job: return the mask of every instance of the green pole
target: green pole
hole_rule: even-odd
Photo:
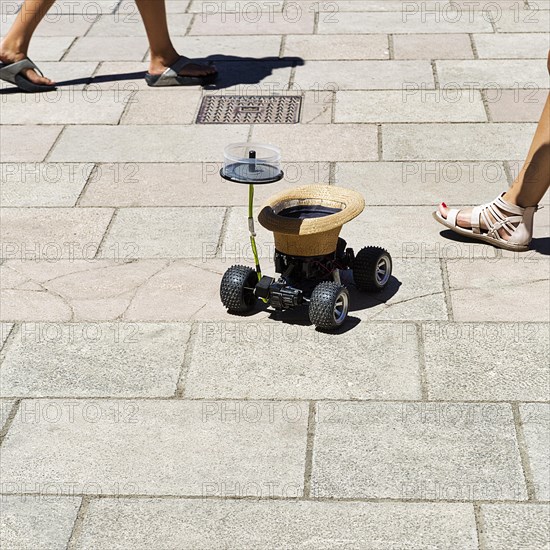
[[[261,280],[262,276],[255,238],[256,235],[254,227],[254,210],[253,206],[254,198],[254,185],[250,183],[249,188],[249,197],[248,218],[248,222],[250,235],[250,239],[252,250],[254,257],[258,280]]]

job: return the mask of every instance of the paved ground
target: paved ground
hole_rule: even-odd
[[[475,204],[492,198],[509,184],[525,155],[549,87],[546,65],[550,8],[549,1],[409,2],[386,0],[299,1],[247,2],[168,0],[174,42],[190,56],[211,55],[222,73],[219,90],[148,90],[142,79],[148,46],[133,1],[58,2],[38,31],[30,56],[61,84],[59,93],[31,97],[5,91],[1,94],[2,244],[1,490],[2,548],[136,549],[293,548],[548,550],[550,423],[548,351],[550,219],[547,208],[538,213],[532,252],[518,255],[455,239],[435,224],[429,215],[436,203]],[[280,320],[264,310],[248,318],[228,317],[217,298],[220,276],[231,263],[252,261],[246,235],[244,188],[223,183],[217,174],[225,144],[250,138],[282,146],[288,181],[259,191],[259,201],[281,188],[320,181],[361,190],[368,204],[365,214],[344,229],[344,236],[356,249],[365,244],[385,245],[395,258],[395,277],[386,293],[375,298],[355,294],[348,330],[334,337],[317,333],[298,315]],[[195,126],[201,94],[267,94],[288,92],[304,94],[304,114],[300,126]],[[258,243],[267,268],[272,251],[272,237],[262,230]],[[18,2],[2,0],[2,30],[12,21]]]

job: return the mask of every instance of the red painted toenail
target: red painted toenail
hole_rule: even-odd
[[[441,203],[444,208],[447,208],[447,206],[445,202],[443,202]]]

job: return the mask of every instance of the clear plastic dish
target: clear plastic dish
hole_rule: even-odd
[[[263,184],[272,183],[278,181],[283,178],[283,173],[281,169],[281,153],[280,149],[272,145],[267,144],[245,143],[235,143],[226,147],[224,151],[224,165],[221,172],[223,178],[233,182],[251,184]]]

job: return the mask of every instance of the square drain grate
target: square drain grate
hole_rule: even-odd
[[[240,96],[224,97],[209,95],[203,98],[197,119],[197,124],[294,124],[300,122],[300,117],[302,102],[302,96]]]

